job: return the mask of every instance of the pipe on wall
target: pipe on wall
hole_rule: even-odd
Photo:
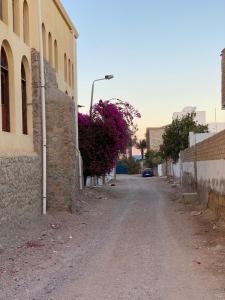
[[[44,63],[43,47],[42,28],[42,23],[41,4],[41,0],[38,0],[38,24],[39,34],[40,62],[41,82],[41,93],[42,113],[42,165],[43,163],[42,170],[42,177],[43,187],[42,185],[43,190],[42,199],[43,203],[42,210],[44,215],[46,215],[47,207],[47,197],[46,190],[47,174],[46,151],[47,144],[46,131],[46,107],[45,88],[45,84]]]

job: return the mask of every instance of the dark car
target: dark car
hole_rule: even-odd
[[[151,168],[148,168],[144,169],[142,173],[142,177],[152,177],[153,176],[153,172]]]

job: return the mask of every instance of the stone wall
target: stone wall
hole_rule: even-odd
[[[46,105],[47,127],[47,198],[48,208],[61,209],[67,208],[72,209],[79,186],[78,172],[77,168],[78,164],[76,152],[75,129],[75,115],[74,102],[67,96],[58,90],[49,87],[46,92]]]
[[[34,52],[32,54],[32,100],[33,132],[33,139],[35,152],[32,154],[25,154],[27,153],[4,156],[0,154],[0,220],[1,226],[6,226],[20,223],[29,220],[33,220],[42,214],[42,178],[41,143],[42,139],[41,118],[40,88],[39,63],[38,55]]]
[[[65,209],[73,210],[78,195],[79,185],[79,173],[78,168],[79,164],[79,160],[76,149],[75,104],[73,99],[58,89],[55,71],[46,61],[45,63],[46,95],[46,116],[47,138],[47,205],[48,209],[54,209],[61,210]]]
[[[221,159],[225,159],[225,130],[224,130],[205,140],[201,142],[196,144],[196,149],[195,146],[188,148],[181,152],[181,157],[183,161],[194,161],[196,158],[196,161],[217,160]]]
[[[1,225],[15,223],[19,223],[27,219],[32,219],[41,214],[42,207],[41,194],[41,163],[38,155],[34,154],[34,155],[24,156],[4,157],[0,156],[0,221]]]

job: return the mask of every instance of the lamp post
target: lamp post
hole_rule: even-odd
[[[94,90],[94,86],[95,82],[103,80],[109,80],[114,78],[114,76],[112,75],[105,75],[105,77],[103,78],[94,80],[92,84],[91,98],[90,107],[90,111],[89,113],[91,117],[92,111],[93,102]]]

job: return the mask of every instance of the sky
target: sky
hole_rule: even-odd
[[[146,127],[161,126],[171,123],[172,112],[180,111],[186,106],[196,106],[198,110],[205,110],[207,114],[207,121],[212,123],[215,119],[215,108],[218,122],[225,122],[225,111],[221,111],[221,61],[220,54],[225,45],[225,0],[219,0],[138,0],[115,0],[111,1],[99,0],[61,0],[75,26],[79,33],[79,37],[77,41],[78,57],[78,103],[85,106],[80,112],[88,112],[90,103],[92,81],[103,77],[107,74],[113,74],[115,78],[108,81],[100,81],[95,84],[94,102],[103,99],[118,98],[128,101],[138,109],[142,116],[138,121],[139,131],[138,137],[143,139]]]

